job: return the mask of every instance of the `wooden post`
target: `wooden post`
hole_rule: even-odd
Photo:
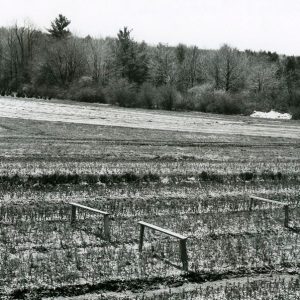
[[[110,240],[110,230],[109,226],[110,228],[109,223],[109,214],[105,215],[104,216],[104,235],[106,239]]]
[[[142,252],[143,243],[144,235],[144,225],[140,224],[140,232],[139,247],[139,252]]]
[[[139,252],[142,252],[144,235],[144,231],[145,227],[158,231],[177,238],[178,240],[179,238],[179,243],[180,257],[182,262],[183,268],[183,270],[188,271],[188,263],[187,248],[186,243],[187,237],[177,233],[171,231],[152,224],[141,221],[137,223],[139,223],[141,227],[140,228],[139,250]]]
[[[285,215],[284,222],[284,226],[288,228],[289,226],[289,205],[283,202],[271,200],[259,197],[254,196],[250,196],[250,208],[249,206],[250,212],[252,208],[252,204],[253,200],[256,200],[266,202],[283,206]]]
[[[72,205],[71,218],[71,224],[74,224],[76,220],[76,206]]]
[[[183,270],[188,271],[188,260],[186,244],[186,239],[182,239],[179,241],[180,249],[180,255],[183,266]]]
[[[250,196],[250,201],[249,210],[251,213],[252,210],[253,200]]]
[[[289,207],[288,205],[284,205],[284,209],[285,215],[284,225],[285,227],[289,227]]]

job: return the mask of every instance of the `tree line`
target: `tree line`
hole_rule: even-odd
[[[292,113],[294,118],[300,118],[300,57],[280,55],[264,51],[256,52],[248,50],[242,51],[225,44],[217,50],[205,50],[182,44],[173,47],[162,44],[151,46],[144,42],[138,43],[132,37],[132,32],[126,27],[119,30],[116,37],[96,38],[89,36],[83,38],[73,35],[68,28],[71,21],[61,14],[51,24],[46,33],[31,25],[4,27],[0,28],[0,91],[2,96],[15,94],[20,97],[55,98],[92,102],[109,103],[122,106],[172,110],[187,110],[231,114],[248,114],[255,110],[265,110],[276,109],[280,111]]]

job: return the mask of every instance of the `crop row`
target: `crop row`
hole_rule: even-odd
[[[103,200],[112,201],[121,199],[131,201],[135,199],[141,201],[141,200],[148,201],[148,199],[173,199],[178,198],[188,201],[196,201],[196,199],[215,198],[221,196],[225,197],[242,196],[245,194],[259,194],[267,196],[271,195],[275,200],[286,199],[299,195],[298,182],[292,181],[279,181],[265,181],[253,182],[249,181],[241,182],[231,182],[230,184],[210,181],[192,182],[185,182],[181,184],[155,182],[139,185],[119,184],[107,186],[105,185],[76,185],[66,184],[54,187],[33,187],[27,189],[17,186],[11,189],[7,190],[0,186],[0,192],[1,198],[0,203],[4,204],[9,203],[18,203],[27,204],[28,202],[33,203],[44,201],[61,202],[62,199],[70,200],[89,201],[95,200],[102,203]],[[160,201],[162,206],[165,201]]]
[[[146,221],[160,226],[164,228],[168,228],[192,238],[225,236],[229,235],[233,236],[246,234],[251,235],[266,232],[276,234],[282,234],[285,229],[283,227],[283,214],[279,209],[272,211],[255,211],[250,214],[246,212],[241,212],[237,214],[228,213],[220,214],[187,215],[179,216],[175,215],[153,216],[149,216],[142,219]],[[0,243],[5,244],[11,244],[22,249],[28,240],[35,244],[47,244],[47,240],[55,237],[58,231],[67,234],[72,230],[68,216],[63,220],[46,220],[35,222],[19,221],[13,224],[2,223],[0,230]],[[138,228],[137,223],[142,218],[122,218],[111,220],[111,241],[118,243],[129,243],[138,239]],[[99,237],[103,235],[103,223],[102,218],[78,212],[78,219],[74,227],[75,229],[91,233]],[[299,220],[296,220],[296,214],[294,211],[291,215],[290,227],[295,228],[299,225]],[[300,212],[298,208],[298,216]]]
[[[103,199],[98,201],[92,200],[88,200],[79,203],[98,209],[108,211],[112,216],[112,221],[123,220],[129,218],[148,218],[166,217],[171,218],[176,216],[180,218],[183,224],[181,228],[192,228],[192,224],[185,224],[184,219],[189,218],[198,226],[199,222],[203,222],[202,227],[207,223],[219,221],[215,219],[218,214],[222,214],[222,218],[229,219],[240,219],[250,226],[252,215],[249,210],[249,195],[242,196],[232,196],[208,197],[201,199],[193,199],[171,198],[161,201],[155,198],[145,200],[133,199],[119,199],[109,200]],[[26,222],[31,223],[45,221],[61,221],[70,219],[70,205],[66,202],[39,201],[39,202],[19,204],[19,203],[4,204],[0,206],[0,222],[7,224],[12,224]],[[269,219],[279,220],[283,218],[283,211],[281,207],[263,202],[253,203],[253,209],[261,220],[268,218]],[[284,203],[289,204],[291,221],[298,222],[299,206],[299,200],[297,194],[293,197],[289,196],[288,201],[279,200]],[[78,211],[80,219],[94,219],[99,217],[86,211]]]
[[[20,176],[39,176],[55,174],[58,170],[62,174],[78,174],[80,177],[82,174],[91,175],[107,175],[132,173],[139,176],[151,173],[160,176],[182,175],[189,176],[194,176],[203,172],[210,174],[223,175],[239,174],[248,173],[253,175],[268,174],[297,175],[300,173],[300,162],[296,160],[294,161],[249,161],[242,159],[239,161],[226,162],[214,161],[213,159],[206,161],[149,161],[138,161],[134,162],[128,161],[114,161],[110,162],[100,161],[74,161],[64,162],[62,161],[50,162],[46,160],[42,161],[1,161],[0,166],[0,175],[12,176],[16,174]]]

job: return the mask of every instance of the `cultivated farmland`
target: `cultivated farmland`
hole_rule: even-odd
[[[0,124],[1,146],[0,175],[1,189],[0,210],[0,299],[7,299],[188,299],[300,299],[300,191],[300,123],[295,121],[254,120],[247,117],[234,117],[187,113],[148,112],[94,105],[63,104],[56,102],[0,99]],[[187,237],[188,272],[182,269],[178,240],[157,231],[145,229],[143,249],[139,251],[140,221],[150,223]],[[109,239],[104,231],[104,217],[92,211],[78,209],[75,222],[71,223],[71,202],[109,212]],[[282,206],[267,202],[255,201],[249,211],[250,195],[279,201],[289,206],[288,228],[284,226],[285,212]]]

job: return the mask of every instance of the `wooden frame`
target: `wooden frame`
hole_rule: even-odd
[[[289,227],[289,205],[285,203],[279,201],[271,200],[263,198],[250,195],[250,200],[249,211],[252,211],[253,202],[254,200],[259,201],[267,202],[269,203],[283,206],[283,207],[285,214],[284,225],[285,227]]]
[[[71,217],[71,224],[74,224],[76,220],[76,214],[77,208],[79,208],[91,211],[97,213],[98,213],[104,216],[104,234],[105,238],[109,240],[110,238],[110,226],[109,215],[111,215],[107,212],[92,208],[76,203],[71,202],[70,205],[72,206]]]
[[[169,230],[165,229],[162,228],[152,224],[141,221],[137,223],[140,225],[140,231],[139,248],[139,252],[142,252],[143,243],[144,237],[144,233],[145,227],[147,227],[157,231],[161,232],[179,239],[179,244],[180,256],[182,263],[184,271],[188,271],[188,260],[186,243],[187,237],[184,236],[173,232]]]

